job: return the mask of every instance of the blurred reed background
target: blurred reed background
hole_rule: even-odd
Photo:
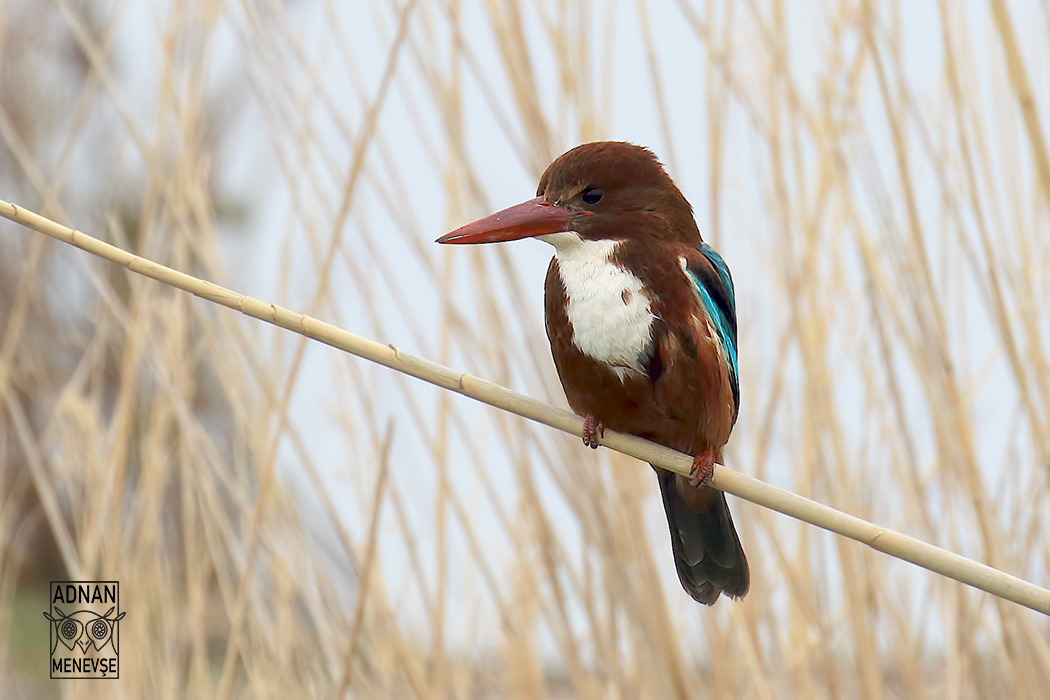
[[[153,259],[563,405],[542,329],[542,281],[550,251],[532,242],[481,250],[441,250],[432,239],[463,222],[529,197],[546,163],[578,142],[614,137],[653,146],[694,205],[701,228],[735,271],[741,328],[742,412],[727,454],[728,466],[1047,585],[1050,447],[1050,160],[1047,153],[1050,8],[1046,3],[679,0],[675,2],[247,1],[8,0],[0,4],[0,196]],[[654,480],[647,466],[335,353],[0,222],[0,696],[89,698],[363,697],[804,698],[1042,698],[1050,684],[1050,626],[1043,617],[740,501],[731,504],[754,572],[749,597],[703,609],[679,591]],[[117,579],[122,583],[121,680],[112,682],[47,680],[49,579]]]

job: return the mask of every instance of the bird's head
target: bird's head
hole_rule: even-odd
[[[477,244],[537,237],[560,248],[576,240],[635,239],[685,243],[699,246],[700,236],[690,206],[651,151],[642,147],[622,142],[596,142],[581,145],[567,152],[551,163],[540,180],[536,197],[460,228],[439,238],[436,242],[451,244]]]

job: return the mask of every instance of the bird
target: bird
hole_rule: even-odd
[[[731,273],[722,257],[703,240],[691,206],[651,150],[627,142],[603,141],[581,144],[553,160],[540,179],[536,197],[445,234],[436,241],[443,244],[477,244],[535,238],[554,247],[545,282],[545,324],[555,366],[570,408],[584,419],[583,442],[597,449],[606,429],[638,436],[695,457],[689,478],[652,465],[658,479],[678,577],[683,589],[697,602],[712,606],[721,594],[740,599],[749,591],[749,567],[724,494],[709,486],[715,463],[723,464],[723,451],[736,421],[740,401],[735,294]]]

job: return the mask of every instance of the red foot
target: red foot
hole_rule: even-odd
[[[585,419],[583,433],[583,441],[586,446],[596,449],[599,445],[599,439],[604,436],[604,428],[603,423],[592,416],[586,416]]]
[[[714,459],[712,450],[705,450],[693,458],[690,479],[690,484],[695,487],[707,486],[713,476],[714,468]]]

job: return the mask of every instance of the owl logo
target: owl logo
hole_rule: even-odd
[[[42,614],[50,623],[50,675],[51,679],[92,678],[118,679],[120,670],[118,650],[120,638],[119,623],[124,617],[119,601],[119,581],[51,581],[50,609]]]
[[[116,608],[112,607],[103,615],[90,610],[78,610],[66,616],[59,608],[55,607],[56,618],[45,611],[44,616],[54,623],[56,633],[53,637],[51,652],[53,656],[60,641],[72,652],[75,646],[79,646],[82,653],[87,654],[92,647],[101,653],[107,644],[112,646],[114,655],[118,653],[117,642],[113,635],[114,626],[127,614],[122,612],[111,618]]]

